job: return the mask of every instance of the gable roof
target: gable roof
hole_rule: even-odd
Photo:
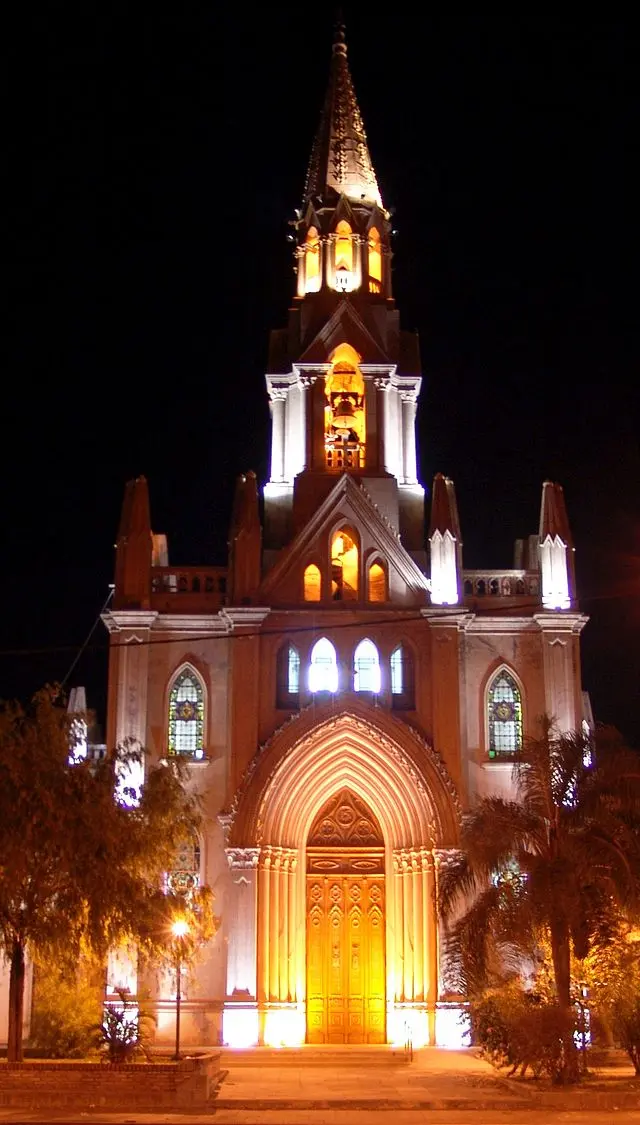
[[[364,322],[346,295],[340,301],[330,317],[323,324],[315,336],[305,347],[297,362],[301,364],[327,362],[329,356],[339,344],[347,342],[360,354],[363,363],[390,364],[389,358],[383,350],[381,345]]]
[[[390,568],[394,568],[410,590],[418,597],[427,592],[427,579],[400,541],[399,536],[379,510],[363,486],[347,473],[342,473],[335,485],[313,516],[283,551],[275,564],[265,577],[256,596],[268,604],[270,598],[293,570],[305,564],[316,541],[334,525],[338,515],[359,530],[367,532],[375,547],[387,561]]]

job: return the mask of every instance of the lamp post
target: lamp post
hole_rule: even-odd
[[[183,919],[176,919],[173,923],[171,929],[176,942],[176,1028],[175,1051],[174,1057],[175,1061],[179,1061],[180,1057],[180,1026],[181,1004],[181,969],[183,953],[183,939],[189,931],[188,923]]]

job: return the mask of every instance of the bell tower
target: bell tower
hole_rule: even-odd
[[[271,333],[267,384],[272,418],[271,473],[265,488],[265,563],[304,526],[343,472],[360,481],[417,562],[424,563],[424,490],[418,480],[415,430],[416,410],[421,380],[417,335],[402,331],[392,292],[391,217],[382,200],[348,63],[344,26],[338,25],[334,37],[328,88],[311,156],[301,205],[291,222],[295,259],[295,291],[287,327]]]

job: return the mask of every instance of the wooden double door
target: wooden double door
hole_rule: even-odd
[[[386,1041],[385,1008],[385,884],[378,857],[369,856],[367,861],[361,852],[328,856],[325,851],[324,860],[311,861],[307,876],[307,1042],[312,1043],[381,1043]],[[361,865],[378,869],[378,873],[358,873],[353,867]],[[324,873],[316,867],[330,865],[338,870]]]

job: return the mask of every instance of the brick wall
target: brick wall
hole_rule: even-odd
[[[163,1062],[118,1064],[77,1062],[28,1061],[21,1063],[0,1062],[0,1107],[36,1108],[45,1106],[52,1109],[85,1108],[187,1109],[204,1107],[214,1093],[220,1069],[220,1055],[216,1053],[183,1060],[178,1064]]]

